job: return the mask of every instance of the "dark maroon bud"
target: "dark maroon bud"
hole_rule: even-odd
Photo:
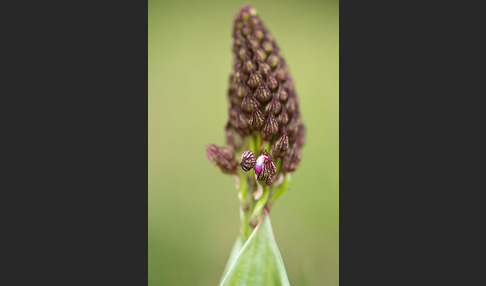
[[[238,48],[242,46],[244,42],[244,40],[240,37],[235,37],[234,43],[234,47]]]
[[[230,107],[228,114],[229,112],[229,122],[234,128],[238,128],[237,122],[237,118],[238,114],[235,109],[231,108]]]
[[[248,91],[244,83],[243,82],[239,82],[236,86],[235,91],[235,95],[240,98],[244,98],[244,97]]]
[[[251,35],[248,35],[247,38],[248,42],[250,46],[250,47],[255,48],[259,48],[260,46],[260,42],[256,38]]]
[[[245,96],[241,104],[241,106],[242,110],[248,113],[252,112],[252,111],[254,107],[258,107],[259,104],[258,103],[250,91]]]
[[[286,111],[284,107],[282,107],[282,112],[278,115],[277,120],[280,126],[284,126],[288,123],[289,119],[288,113]]]
[[[268,75],[267,78],[267,83],[266,81],[267,86],[271,91],[275,91],[278,87],[278,83],[275,77],[274,77],[270,75]]]
[[[243,75],[240,71],[236,71],[234,74],[234,80],[236,83],[240,82],[243,76]]]
[[[287,152],[287,154],[283,157],[282,166],[284,171],[287,172],[291,172],[295,170],[298,166],[299,163],[301,159],[301,153],[299,148],[295,145]]]
[[[268,57],[267,62],[272,69],[273,70],[277,67],[278,63],[278,59],[279,60],[277,55],[273,54],[272,54]]]
[[[279,91],[279,100],[283,103],[287,101],[288,99],[288,95],[287,91],[283,88],[280,88]],[[238,86],[237,88],[237,93],[238,91]]]
[[[250,26],[246,23],[243,23],[242,27],[241,28],[241,32],[243,36],[249,36],[247,35],[251,34],[251,30],[252,31]]]
[[[289,93],[290,96],[290,93],[295,91],[295,86],[292,78],[288,75],[287,78],[286,82],[284,83],[284,87]]]
[[[243,71],[248,74],[257,69],[256,68],[256,67],[254,63],[248,58],[244,61],[243,67]]]
[[[243,170],[243,171],[247,172],[253,168],[255,166],[256,162],[256,158],[251,150],[248,150],[243,153],[241,157],[240,165]]]
[[[246,135],[249,133],[248,118],[243,112],[239,112],[236,119],[237,127],[238,130],[241,134]]]
[[[277,172],[277,168],[275,162],[268,154],[265,149],[265,151],[263,154],[259,156],[254,167],[255,173],[257,180],[265,184],[269,185],[275,180],[275,176]]]
[[[266,63],[261,61],[258,61],[259,69],[260,74],[267,76],[271,71],[271,70],[270,66]]]
[[[229,94],[230,96],[230,101],[233,106],[237,106],[241,105],[242,101],[242,99],[238,97],[233,93],[234,94]]]
[[[259,85],[255,93],[255,97],[261,102],[264,103],[268,102],[271,98],[271,94],[266,85],[262,83],[262,84]]]
[[[295,143],[300,149],[305,143],[305,125],[301,123],[299,125],[295,141]]]
[[[239,134],[232,127],[230,122],[227,122],[226,126],[225,127],[225,133],[227,145],[231,146],[233,150],[235,150],[239,149],[243,142],[243,140]]]
[[[256,61],[265,61],[267,56],[265,52],[262,49],[258,48],[254,48],[252,49],[256,59],[258,60]]]
[[[299,127],[300,122],[294,117],[293,117],[286,128],[287,133],[291,142],[293,143],[297,134]]]
[[[254,27],[260,24],[260,22],[259,18],[254,15],[253,15],[251,16],[250,17],[249,22],[252,27]]]
[[[290,96],[285,106],[289,114],[293,114],[297,109],[297,105],[296,98],[294,96]]]
[[[242,47],[238,50],[238,55],[240,60],[244,60],[245,58],[245,57],[249,56],[249,52],[246,48]]]
[[[281,108],[281,104],[276,95],[275,94],[269,104],[266,106],[265,111],[267,113],[271,112],[275,115],[276,115],[280,112]]]
[[[286,153],[288,149],[289,145],[289,140],[287,134],[285,133],[285,129],[282,129],[281,135],[274,143],[272,147],[272,155],[276,158],[283,157]]]
[[[249,13],[248,7],[244,7],[243,9],[243,6],[241,11],[240,18],[240,19],[245,22],[248,23],[249,21],[250,15],[250,11]]]
[[[209,144],[206,148],[206,154],[208,159],[215,164],[224,172],[229,173],[233,173],[236,169],[237,163],[232,152],[228,148],[219,146],[213,144]]]
[[[249,119],[248,124],[252,130],[260,130],[264,124],[265,118],[264,114],[257,108],[256,107],[252,109],[252,114]]]
[[[234,37],[236,32],[240,33],[243,23],[240,21],[235,21],[234,25],[235,31],[235,33],[233,35]]]
[[[268,54],[269,54],[273,51],[273,47],[272,43],[268,41],[264,41],[262,44],[263,50]]]
[[[251,72],[250,76],[247,83],[249,87],[253,89],[257,88],[258,84],[259,85],[261,81],[262,83],[262,78],[258,72]]]
[[[279,128],[278,123],[273,113],[269,113],[266,121],[263,127],[262,134],[262,138],[265,140],[270,141],[273,137],[278,131]]]
[[[279,68],[276,72],[276,76],[279,81],[283,82],[285,81],[287,76],[284,70]]]
[[[260,29],[255,29],[254,33],[253,34],[256,39],[260,41],[262,41],[264,37],[264,34],[262,30]]]

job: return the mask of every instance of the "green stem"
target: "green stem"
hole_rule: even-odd
[[[246,174],[240,171],[238,172],[240,181],[238,197],[240,202],[240,207],[241,229],[241,235],[244,241],[247,240],[252,231],[249,225],[250,207],[248,201],[248,183]]]
[[[263,190],[263,194],[261,198],[258,200],[254,208],[251,216],[249,221],[252,226],[256,226],[261,216],[263,210],[268,200],[269,194],[269,186],[265,185]]]
[[[262,144],[262,139],[261,134],[259,131],[257,134],[256,141],[256,145],[258,149],[256,150],[258,153],[258,155],[255,154],[255,156],[258,156],[260,154],[261,150],[260,151]]]

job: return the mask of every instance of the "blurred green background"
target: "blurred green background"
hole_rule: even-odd
[[[239,223],[239,205],[233,179],[220,173],[206,158],[205,145],[209,143],[224,144],[224,127],[227,117],[227,104],[226,95],[232,63],[231,48],[231,31],[234,16],[245,1],[165,1],[149,0],[148,5],[148,271],[149,285],[217,285],[237,234]],[[339,33],[339,4],[337,0],[325,1],[255,1],[249,2],[257,11],[276,39],[290,68],[298,93],[303,120],[307,127],[307,140],[302,152],[302,162],[294,174],[289,188],[272,210],[271,217],[275,235],[292,285],[338,285],[339,243],[338,202],[339,135],[338,131]]]

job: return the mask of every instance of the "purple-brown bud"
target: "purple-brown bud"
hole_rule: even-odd
[[[288,93],[284,88],[280,88],[278,98],[279,96],[279,100],[283,103],[287,101],[288,99]],[[238,91],[238,86],[237,84],[236,91],[237,93]]]
[[[289,114],[293,114],[297,109],[297,102],[295,97],[290,97],[287,102],[285,107]]]
[[[284,107],[282,107],[282,112],[278,115],[277,120],[279,124],[279,126],[284,126],[288,123],[289,119],[288,113],[286,111]]]
[[[263,42],[262,46],[264,51],[268,54],[270,54],[273,50],[273,46],[271,42],[267,41]]]
[[[267,86],[271,91],[275,91],[278,87],[278,83],[276,78],[270,75],[268,75],[267,78],[267,83],[266,81]]]
[[[247,92],[247,89],[243,82],[239,82],[236,86],[235,91],[235,95],[239,98],[244,98]]]
[[[241,106],[242,110],[248,113],[252,112],[253,108],[257,107],[258,109],[258,103],[254,97],[250,92],[248,92],[243,99]]]
[[[266,114],[267,113],[271,113],[270,112],[276,115],[280,112],[281,108],[281,104],[276,95],[274,95],[272,99],[268,104],[265,109]]]
[[[260,83],[262,80],[261,76],[257,73],[259,72],[252,72],[249,78],[247,83],[249,87],[251,87],[253,89],[257,88],[257,87]]]
[[[230,122],[227,122],[225,129],[226,142],[228,146],[229,146],[234,150],[235,150],[239,149],[243,142],[243,140],[236,130],[233,129]]]
[[[265,140],[270,141],[273,137],[278,131],[279,128],[278,123],[273,113],[269,113],[266,121],[263,127],[262,134],[262,138]]]
[[[277,168],[275,162],[268,154],[265,149],[263,154],[259,156],[254,167],[255,171],[255,175],[258,181],[260,181],[265,184],[269,185],[275,180],[275,176],[277,172]]]
[[[246,151],[242,154],[240,164],[242,169],[246,172],[247,172],[253,168],[254,167],[255,167],[256,162],[256,158],[251,150],[247,150],[249,151]]]
[[[265,118],[264,114],[257,108],[256,107],[252,109],[252,114],[249,119],[248,123],[251,129],[256,130],[260,130],[264,124]]]
[[[300,149],[305,143],[305,125],[301,123],[299,126],[296,137],[295,142],[295,143]]]
[[[224,172],[229,173],[233,173],[236,169],[237,163],[232,152],[228,148],[219,146],[213,144],[209,144],[206,148],[206,154],[208,159],[215,164]]]
[[[297,167],[301,159],[301,154],[300,150],[296,144],[294,144],[283,158],[282,165],[284,171],[286,172],[290,172],[294,171]]]
[[[252,48],[258,48],[260,47],[260,43],[258,39],[257,39],[251,35],[248,35],[247,38],[249,45]]]
[[[285,129],[282,129],[282,134],[274,143],[272,147],[272,155],[276,158],[283,157],[286,153],[288,149],[289,145],[289,139],[285,131]]]
[[[256,98],[260,101],[260,102],[265,103],[269,101],[271,97],[271,94],[265,84],[260,84],[257,89],[255,93]]]
[[[255,56],[257,60],[261,61],[265,61],[267,57],[266,53],[260,48],[254,48],[252,49]]]
[[[261,75],[265,75],[266,76],[271,72],[271,68],[270,67],[267,63],[260,61],[258,61],[259,71]]]
[[[278,63],[278,56],[274,54],[272,54],[268,57],[267,62],[272,69],[273,70],[277,67]]]

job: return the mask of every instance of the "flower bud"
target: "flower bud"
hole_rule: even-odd
[[[268,104],[265,109],[266,114],[267,113],[271,113],[270,112],[276,115],[280,112],[281,108],[281,104],[276,95],[274,95],[272,100]]]
[[[209,144],[206,148],[206,153],[207,157],[211,162],[215,164],[224,172],[229,173],[233,173],[236,169],[237,163],[232,152],[228,148],[219,146],[213,144]]]
[[[256,38],[251,35],[248,35],[247,38],[249,45],[252,48],[259,48],[260,46],[260,42]]]
[[[264,124],[265,118],[264,114],[257,108],[256,107],[252,109],[252,114],[249,119],[248,124],[252,130],[260,130]]]
[[[252,50],[258,62],[259,61],[265,61],[267,56],[266,54],[262,49],[258,48],[253,48]]]
[[[297,167],[301,159],[301,154],[300,150],[297,145],[294,144],[283,158],[282,165],[283,170],[286,172],[290,172],[294,171]]]
[[[251,32],[251,28],[247,23],[243,23],[241,30],[241,32],[243,35],[244,36],[248,36]]]
[[[255,166],[256,162],[256,158],[251,150],[247,150],[249,151],[246,151],[242,154],[240,164],[242,169],[246,172],[247,172],[253,168]]]
[[[277,168],[275,162],[268,154],[265,149],[265,151],[258,158],[256,161],[255,167],[254,167],[257,180],[262,182],[265,184],[269,185],[275,180],[275,176],[277,172]]]
[[[269,101],[271,97],[271,94],[267,87],[263,83],[259,85],[255,93],[256,98],[260,101],[260,102],[265,103]]]
[[[242,110],[248,113],[252,112],[253,108],[258,107],[259,104],[258,103],[254,97],[249,91],[245,96],[241,104],[241,106]]]
[[[238,55],[240,60],[244,60],[246,56],[250,55],[249,54],[249,52],[246,48],[242,47],[241,47],[238,52]]]
[[[278,131],[279,125],[278,127],[278,123],[273,113],[269,113],[266,121],[263,127],[262,134],[262,138],[265,140],[270,141],[273,137]]]
[[[243,71],[248,74],[255,70],[256,68],[255,64],[248,58],[244,61],[243,67]]]
[[[254,33],[254,37],[260,41],[263,40],[264,36],[264,34],[262,30],[260,29],[255,29]]]
[[[287,75],[283,69],[280,68],[276,70],[276,75],[277,79],[281,82],[284,82],[286,79]]]
[[[239,130],[241,134],[246,135],[250,132],[249,130],[248,121],[248,117],[242,112],[238,112],[236,120],[237,125],[237,129]]]
[[[301,123],[300,122],[296,137],[295,142],[295,143],[300,149],[305,143],[305,125]]]
[[[267,77],[267,83],[266,81],[267,86],[271,91],[275,91],[278,87],[278,83],[276,78],[270,75],[268,76]]]
[[[288,113],[286,111],[284,107],[282,107],[282,111],[281,112],[278,116],[277,119],[277,123],[278,121],[279,126],[284,126],[288,123],[289,119]]]
[[[272,147],[272,155],[276,158],[283,157],[286,153],[289,146],[289,139],[285,131],[285,129],[282,129],[282,134],[274,143]]]
[[[251,87],[253,89],[257,88],[257,87],[260,83],[263,80],[258,72],[252,72],[249,78],[247,83],[249,87]]]
[[[248,91],[247,90],[246,86],[241,82],[238,82],[235,89],[235,95],[239,98],[244,98],[244,97]]]
[[[260,74],[263,75],[267,76],[271,71],[271,70],[270,66],[266,63],[262,61],[258,61],[260,60],[256,61],[258,62],[259,70]]]
[[[267,41],[263,42],[262,46],[264,51],[268,54],[270,54],[273,50],[273,46],[271,42]]]
[[[278,56],[274,54],[272,54],[268,57],[267,62],[272,69],[273,70],[277,67],[278,63]]]
[[[279,100],[283,103],[287,101],[288,99],[288,93],[284,88],[280,88],[278,96]],[[238,94],[238,84],[236,88],[237,96]]]
[[[293,114],[297,109],[297,105],[296,98],[292,96],[288,100],[285,107],[289,114]]]
[[[226,141],[227,145],[231,147],[234,151],[235,150],[239,149],[243,142],[243,140],[236,130],[233,129],[230,122],[227,122],[226,126],[225,127],[225,133]]]

